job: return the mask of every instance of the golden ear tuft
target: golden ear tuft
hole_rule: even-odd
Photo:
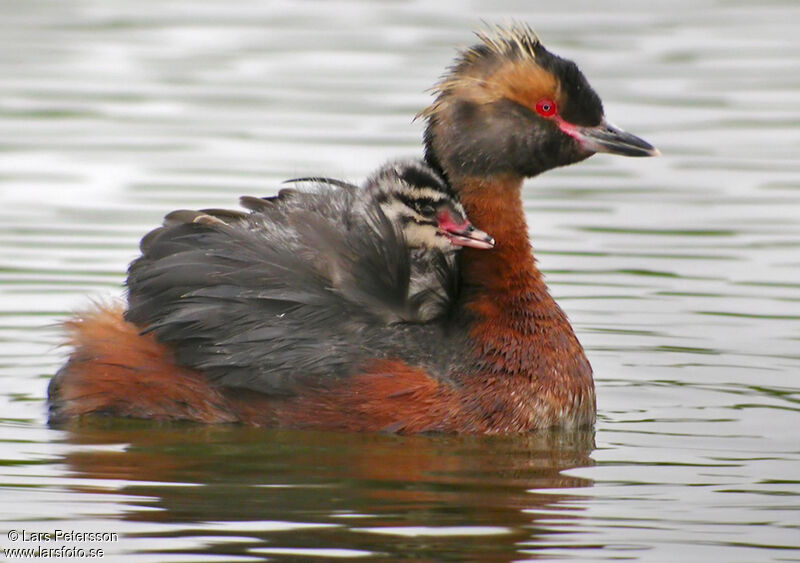
[[[473,47],[462,50],[454,65],[449,69],[447,73],[430,91],[437,97],[435,101],[416,115],[414,119],[429,118],[435,115],[443,106],[443,96],[457,88],[484,82],[482,78],[469,75],[469,69],[474,67],[484,60],[494,58],[506,60],[511,60],[535,62],[535,51],[540,42],[538,37],[529,25],[515,22],[505,25],[493,25],[485,24],[485,28],[474,33],[481,42]]]
[[[539,38],[529,25],[517,22],[506,25],[486,25],[485,29],[476,31],[475,34],[486,47],[494,54],[500,56],[514,56],[535,60],[535,49],[540,43]],[[464,55],[468,57],[481,56],[476,48],[471,48]]]

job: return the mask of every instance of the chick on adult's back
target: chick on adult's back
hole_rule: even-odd
[[[127,320],[172,346],[179,364],[205,372],[213,381],[270,393],[285,393],[304,381],[341,376],[368,354],[369,334],[389,324],[429,322],[447,313],[457,291],[456,250],[462,246],[491,249],[491,237],[473,227],[439,175],[419,161],[398,161],[384,166],[360,188],[337,181],[321,179],[308,191],[289,189],[272,198],[241,198],[250,213],[225,210],[179,211],[168,214],[164,225],[143,238],[142,255],[129,267]]]

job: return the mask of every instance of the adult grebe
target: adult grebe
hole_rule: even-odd
[[[591,369],[566,317],[549,294],[532,256],[520,195],[522,180],[552,168],[577,162],[601,151],[629,156],[658,155],[651,145],[606,123],[600,99],[574,64],[549,52],[528,27],[518,26],[479,34],[482,43],[463,52],[438,86],[436,101],[420,114],[426,118],[425,159],[461,201],[471,221],[496,240],[494,250],[463,249],[458,258],[461,286],[445,314],[423,324],[344,316],[326,300],[308,309],[300,343],[274,320],[281,314],[267,296],[260,302],[250,274],[248,253],[230,249],[231,269],[221,299],[230,297],[229,288],[250,300],[235,314],[240,329],[233,335],[214,317],[225,305],[199,313],[169,342],[122,318],[120,310],[98,309],[67,323],[74,352],[50,386],[51,420],[58,421],[92,413],[134,417],[362,431],[507,433],[547,428],[591,426],[595,419],[595,397]],[[189,351],[195,347],[210,359],[193,365]],[[292,270],[289,280],[307,279]],[[180,282],[165,291],[181,292]],[[231,338],[242,346],[231,351]]]

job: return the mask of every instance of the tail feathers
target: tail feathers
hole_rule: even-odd
[[[90,414],[162,420],[183,420],[207,423],[230,423],[238,420],[226,398],[199,373],[177,366],[174,362],[171,352],[150,335],[142,335],[136,326],[123,320],[121,307],[99,306],[66,322],[64,326],[68,334],[67,343],[73,350],[68,361],[51,381],[48,391],[50,407],[50,423],[58,423]]]

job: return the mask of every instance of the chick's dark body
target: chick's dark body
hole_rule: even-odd
[[[214,383],[272,394],[290,394],[297,388],[353,373],[366,358],[402,357],[412,362],[435,357],[429,350],[415,352],[414,342],[443,341],[430,336],[442,330],[457,291],[456,249],[431,225],[407,224],[418,217],[413,208],[418,200],[447,209],[451,197],[442,181],[420,161],[405,161],[383,168],[363,188],[320,178],[308,192],[289,188],[273,198],[243,198],[251,213],[222,210],[171,213],[163,225],[142,239],[142,255],[130,265],[127,282],[128,300],[125,320],[156,336],[157,340],[170,345],[179,364],[202,371]],[[405,232],[421,235],[412,247]],[[410,336],[414,330],[429,336]]]

